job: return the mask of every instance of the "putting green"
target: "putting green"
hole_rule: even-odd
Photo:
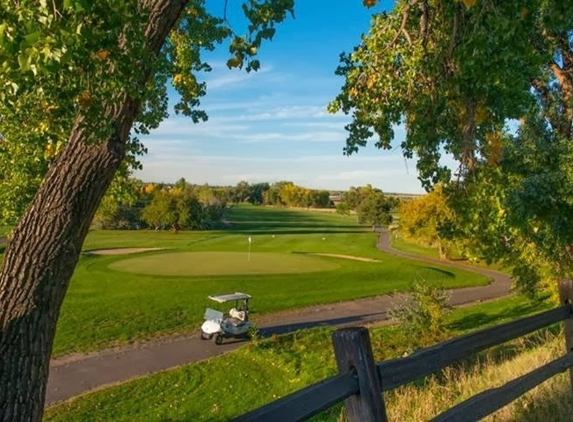
[[[113,270],[141,274],[171,276],[189,276],[259,274],[276,274],[329,271],[339,268],[339,264],[319,257],[300,254],[270,253],[251,253],[249,257],[248,253],[232,252],[180,252],[178,253],[165,253],[135,257],[113,262],[108,267]]]

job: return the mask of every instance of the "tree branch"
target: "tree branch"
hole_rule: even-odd
[[[405,29],[406,25],[409,15],[409,6],[407,6],[404,11],[402,15],[402,18],[401,25],[394,38],[388,47],[392,48],[395,44],[400,35]],[[409,39],[409,43],[411,44],[411,39]]]
[[[550,61],[549,66],[559,83],[563,100],[563,111],[564,119],[562,119],[559,130],[566,139],[571,139],[571,127],[573,120],[573,74],[572,72],[560,67],[555,61]]]

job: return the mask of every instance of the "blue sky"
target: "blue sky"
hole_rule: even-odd
[[[351,50],[360,40],[360,35],[368,30],[371,14],[381,8],[366,9],[360,0],[296,0],[295,17],[280,25],[273,40],[260,49],[261,70],[248,74],[243,71],[227,69],[225,63],[228,57],[223,48],[206,56],[214,70],[205,76],[208,87],[207,95],[202,101],[202,106],[209,116],[209,121],[195,125],[188,119],[174,114],[150,135],[142,139],[149,151],[142,161],[144,169],[134,175],[144,181],[173,182],[182,177],[192,183],[218,185],[233,185],[242,180],[252,183],[288,180],[308,188],[339,189],[370,184],[389,192],[422,192],[413,161],[405,161],[399,149],[383,151],[368,147],[349,157],[342,154],[346,136],[344,126],[349,120],[347,116],[327,114],[326,106],[337,94],[344,80],[334,74],[340,52]],[[242,13],[237,1],[229,1],[229,21],[240,26]],[[212,0],[213,12],[223,8],[223,0]],[[397,145],[404,135],[403,129],[396,128]]]

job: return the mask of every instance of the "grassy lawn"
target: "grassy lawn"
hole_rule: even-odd
[[[416,255],[421,256],[439,259],[439,253],[436,247],[423,246],[416,243],[412,240],[399,237],[397,238],[392,238],[391,241],[392,247],[400,251]],[[460,262],[465,262],[472,266],[482,267],[492,269],[503,272],[509,273],[510,269],[498,263],[492,263],[488,264],[485,260],[480,260],[471,262],[462,260]],[[456,257],[455,253],[453,259],[461,257],[461,253],[458,253]]]
[[[14,227],[10,226],[4,226],[0,225],[0,237],[4,236]]]
[[[376,234],[355,223],[355,217],[319,212],[244,206],[231,209],[227,218],[232,224],[225,230],[206,232],[92,231],[86,241],[85,250],[128,247],[160,247],[169,249],[132,255],[98,256],[87,254],[80,259],[63,305],[54,346],[55,356],[72,352],[83,352],[150,338],[157,335],[188,331],[199,327],[210,294],[242,291],[252,295],[253,320],[259,314],[317,304],[378,295],[407,289],[410,282],[417,279],[440,283],[445,287],[460,287],[487,283],[487,279],[477,274],[426,263],[418,263],[386,255],[376,249]],[[201,264],[201,273],[189,274],[193,267],[182,258],[191,253],[210,253],[209,262]],[[249,235],[251,239],[251,263],[261,262],[259,269],[266,268],[267,274],[246,274]],[[312,255],[308,253],[345,254],[375,259],[379,262],[362,262],[338,258]],[[268,256],[288,260],[288,264],[277,270],[274,264],[264,264]],[[297,269],[304,267],[308,271],[310,263],[321,271],[302,272]],[[290,264],[297,267],[296,275],[288,273]],[[215,259],[219,252],[227,253],[219,259]],[[229,259],[230,255],[238,258],[233,263]]]
[[[126,383],[117,387],[93,393],[49,409],[46,414],[45,421],[130,421],[134,420],[157,421],[181,421],[186,420],[201,421],[226,420],[336,373],[330,337],[332,329],[318,328],[265,340],[250,347],[243,347],[234,352],[202,362],[184,366],[180,368]],[[449,326],[456,334],[498,323],[543,310],[550,305],[529,301],[520,295],[456,310],[449,316]],[[371,328],[371,338],[376,361],[400,356],[404,352],[403,339],[394,327]],[[317,420],[338,420],[340,405],[332,411],[318,416]]]
[[[115,262],[109,265],[111,270],[143,274],[165,276],[194,276],[264,274],[281,274],[332,271],[341,267],[336,263],[308,255],[300,254],[285,254],[266,252],[247,254],[243,252],[179,252],[175,253],[156,254],[136,257]],[[224,262],[224,267],[220,264]]]
[[[406,240],[401,237],[392,237],[391,242],[392,247],[400,251],[417,255],[422,256],[439,259],[439,253],[437,248],[422,246],[411,241]]]

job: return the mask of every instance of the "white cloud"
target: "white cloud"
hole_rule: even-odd
[[[382,153],[376,156],[309,155],[302,155],[290,158],[283,157],[218,155],[196,155],[170,152],[147,162],[144,158],[144,170],[136,175],[142,179],[172,182],[182,177],[195,183],[204,183],[224,185],[233,185],[244,179],[250,183],[263,182],[271,183],[281,180],[290,180],[298,184],[312,188],[335,189],[346,189],[350,186],[371,184],[381,188],[385,191],[422,192],[415,170],[415,166],[411,164],[407,168],[402,157],[395,154]]]
[[[264,112],[253,114],[246,114],[231,118],[226,119],[232,121],[238,120],[243,121],[274,120],[278,120],[293,119],[297,118],[304,119],[326,117],[334,118],[335,117],[347,117],[343,115],[332,115],[327,113],[325,106],[311,105],[293,105],[289,106],[278,107]]]
[[[344,132],[312,131],[314,132],[296,133],[283,133],[277,132],[273,133],[243,134],[235,134],[231,135],[231,138],[239,140],[240,143],[257,143],[280,142],[333,142],[342,143],[345,138]]]
[[[309,80],[301,81],[301,85],[309,86],[308,93],[296,94],[288,90],[296,81],[291,76],[273,71],[270,66],[255,78],[245,73],[214,71],[209,77],[209,86],[214,89],[213,94],[205,98],[204,108],[211,115],[207,122],[193,124],[190,119],[175,116],[162,123],[152,134],[142,139],[150,153],[142,159],[144,169],[135,175],[143,180],[173,182],[182,177],[194,183],[208,183],[214,185],[232,185],[242,180],[252,183],[286,180],[311,188],[346,189],[350,186],[371,184],[388,191],[421,192],[414,164],[408,164],[409,172],[400,151],[378,151],[372,146],[362,149],[360,153],[349,157],[342,154],[347,134],[343,126],[351,118],[341,113],[331,115],[327,113],[326,106],[330,94],[313,89]],[[398,141],[404,136],[404,127],[398,126],[395,130]]]
[[[225,88],[228,89],[233,87],[238,88],[245,88],[245,83],[250,80],[255,76],[259,76],[272,71],[272,66],[266,66],[261,68],[256,72],[251,72],[247,73],[247,71],[235,69],[236,70],[224,69],[214,70],[210,73],[208,73],[206,78],[207,90],[217,90],[221,88]],[[256,82],[260,84],[260,81]]]

